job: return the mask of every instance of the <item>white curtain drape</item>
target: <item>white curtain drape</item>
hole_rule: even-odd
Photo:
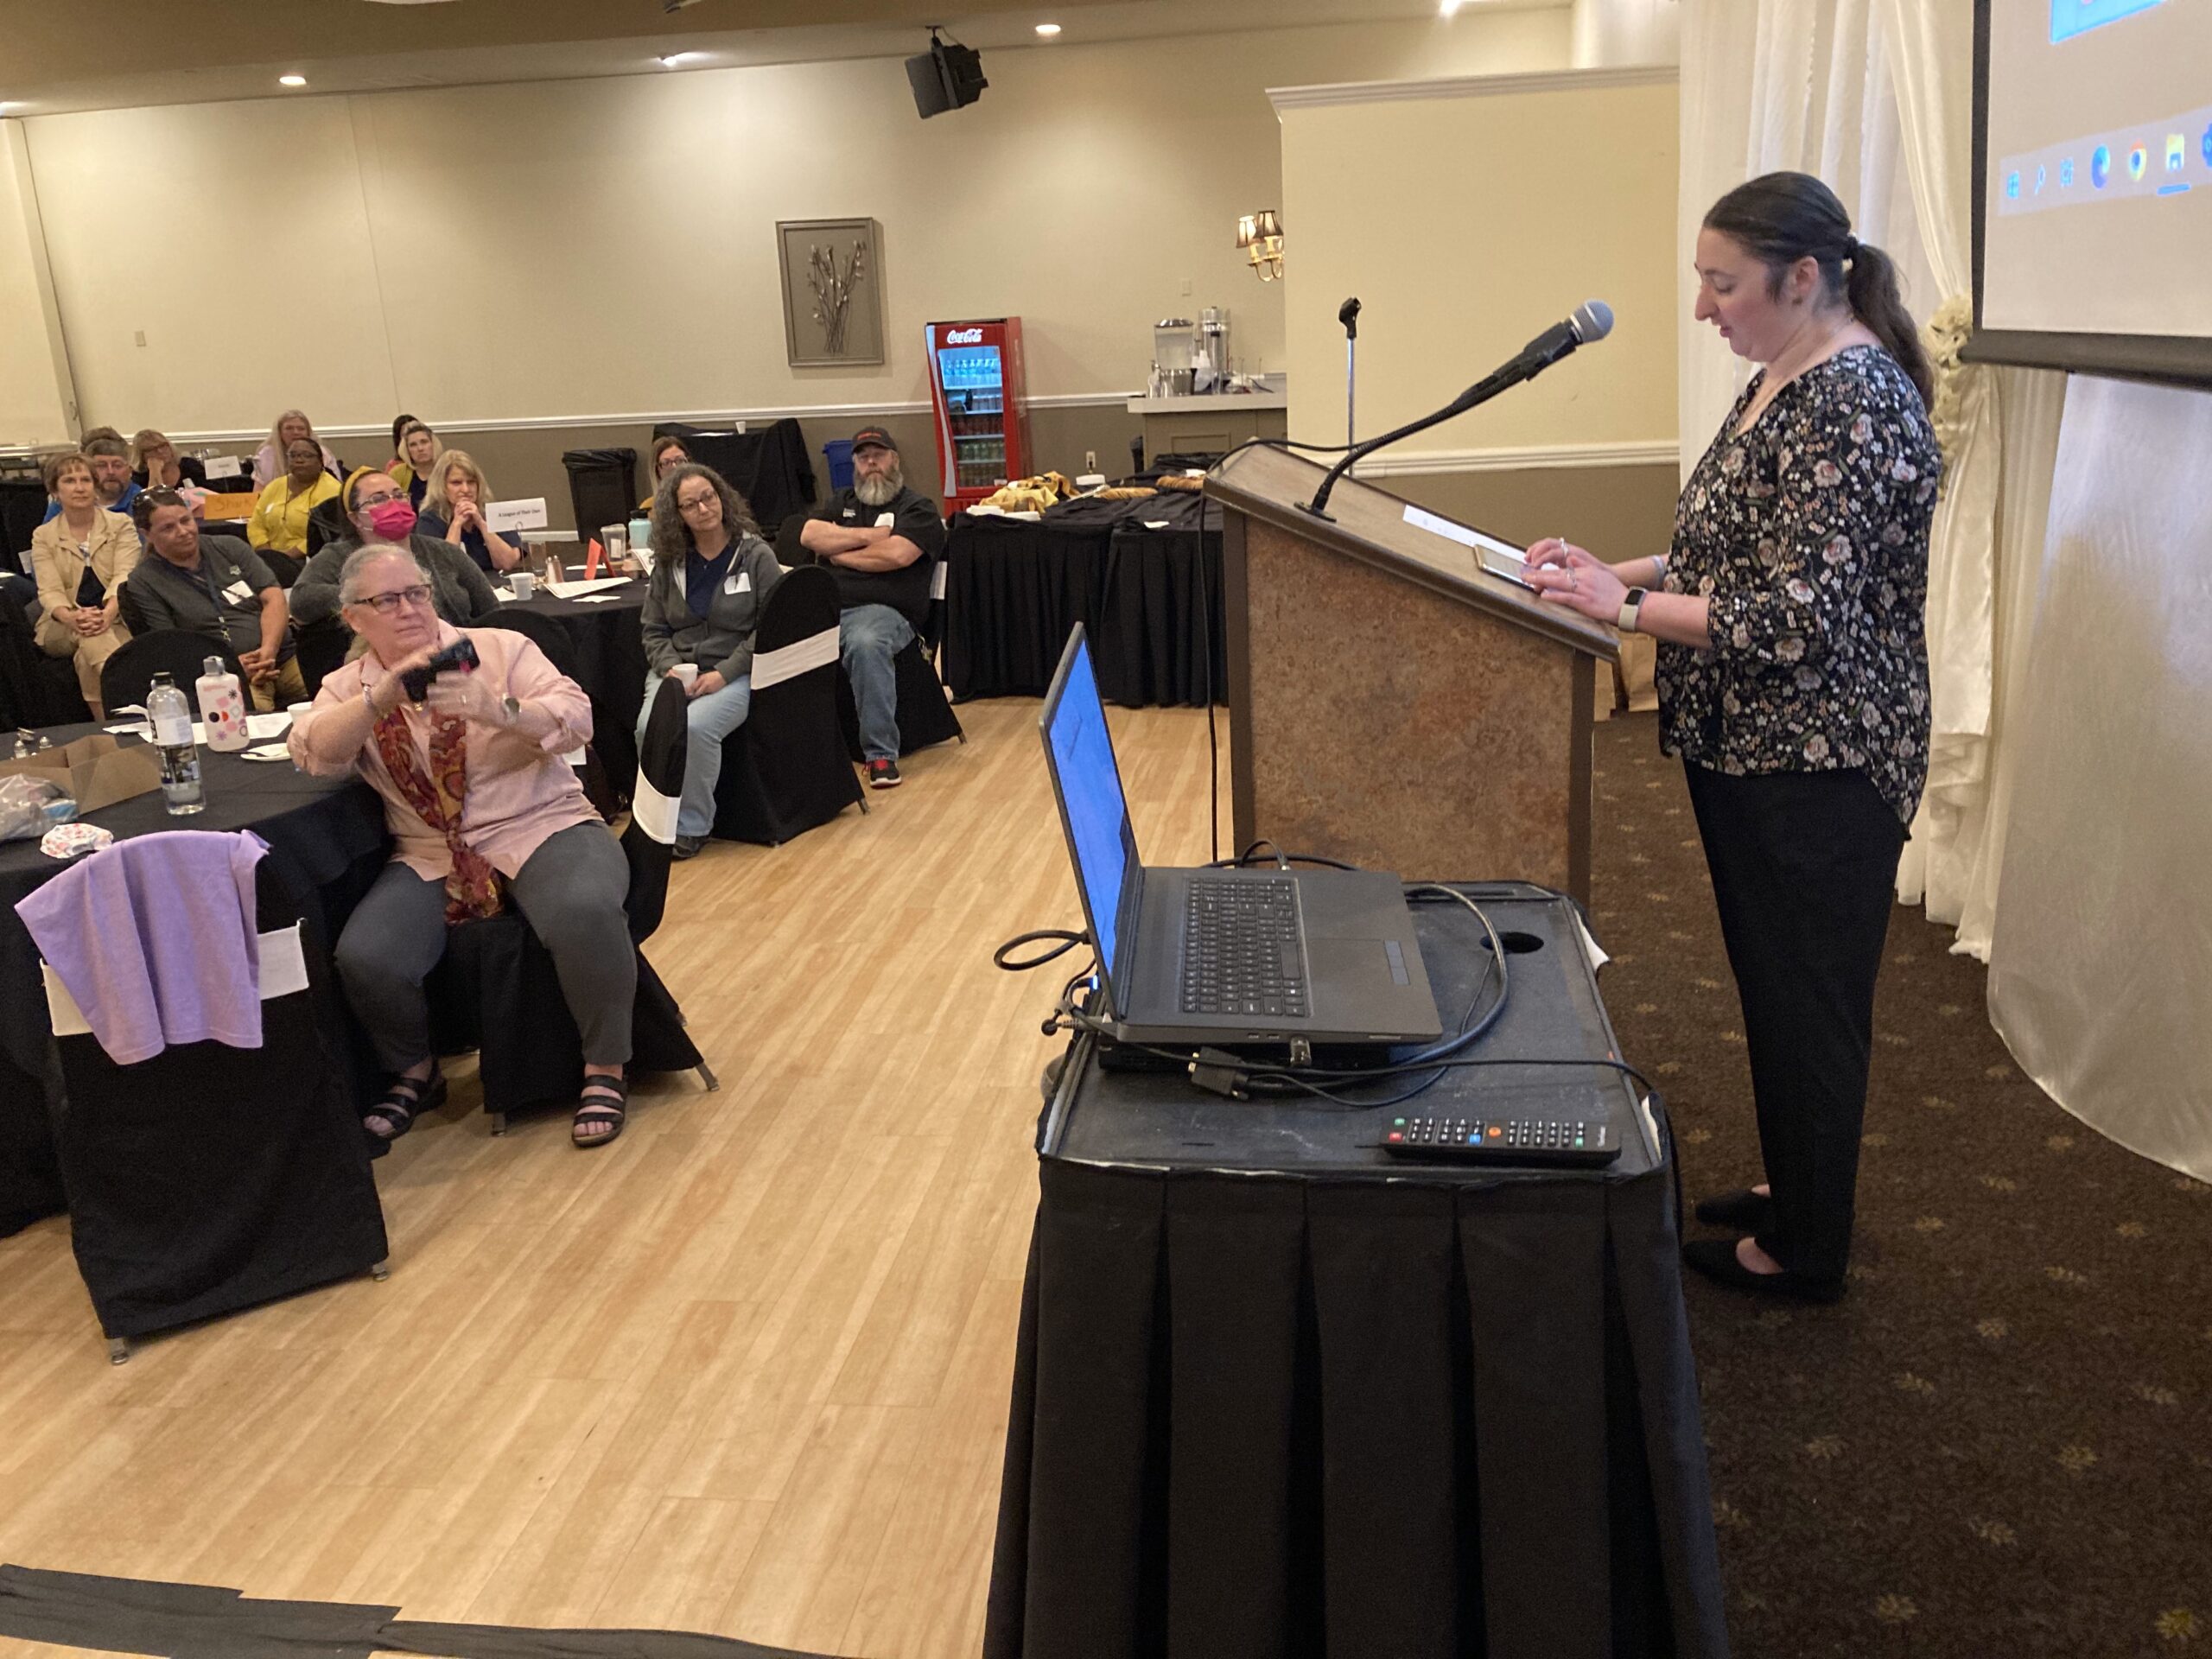
[[[1931,537],[1929,625],[1935,726],[1929,787],[1900,873],[1900,896],[1958,929],[1954,949],[1988,962],[1990,1017],[2025,1070],[2063,1106],[2126,1146],[2212,1179],[2212,1071],[2190,1041],[2212,996],[2212,862],[2204,858],[2212,798],[2212,397],[2038,372],[1967,368],[1955,383],[1958,410],[1946,428],[1947,492]],[[1908,306],[1923,320],[1969,290],[1971,245],[1970,7],[1916,0],[1685,0],[1682,22],[1681,428],[1687,474],[1748,372],[1687,316],[1696,282],[1688,267],[1698,221],[1713,200],[1740,179],[1782,166],[1817,173],[1838,190],[1863,237],[1897,257]]]

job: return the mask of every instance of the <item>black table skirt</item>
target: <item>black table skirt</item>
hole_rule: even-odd
[[[541,593],[529,600],[503,602],[502,611],[526,611],[557,620],[571,635],[576,652],[576,679],[591,700],[594,716],[593,744],[615,789],[626,799],[637,771],[635,732],[643,707],[647,661],[642,641],[641,616],[646,585],[642,580],[616,592],[615,599],[588,603],[563,600]]]
[[[171,818],[156,791],[88,816],[121,838],[164,830],[222,831],[251,829],[269,845],[269,866],[302,903],[309,935],[325,953],[391,854],[381,801],[365,783],[308,778],[285,763],[258,763],[202,749],[205,810],[190,817]],[[64,867],[39,852],[35,841],[0,842],[0,1236],[64,1208],[50,1113],[60,1109],[59,1081],[35,947],[13,906]],[[48,733],[57,745],[100,728],[80,725]],[[334,1033],[333,1052],[348,1052],[352,1039]]]
[[[1046,1164],[1024,1298],[984,1655],[989,1659],[1073,1656],[1491,1656],[1496,1659],[1726,1653],[1691,1357],[1681,1311],[1669,1176],[1664,1169],[1619,1183],[1510,1182],[1481,1185],[1310,1182]]]
[[[945,679],[955,699],[1044,694],[1074,624],[1081,621],[1091,640],[1103,696],[1127,706],[1226,702],[1226,652],[1222,613],[1220,527],[1196,495],[1174,494],[1123,503],[1077,503],[1052,510],[1037,523],[963,515],[956,521],[944,556],[946,565]]]

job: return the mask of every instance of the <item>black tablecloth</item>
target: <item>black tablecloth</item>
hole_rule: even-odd
[[[997,696],[1042,696],[1074,625],[1080,620],[1090,638],[1103,696],[1127,706],[1226,702],[1226,659],[1221,592],[1220,512],[1194,493],[1165,492],[1132,501],[1076,500],[1049,510],[1038,522],[962,514],[946,543],[945,678],[955,700]]]
[[[641,613],[648,583],[639,579],[621,588],[606,589],[613,598],[588,601],[558,599],[541,590],[527,601],[502,601],[501,612],[525,611],[556,620],[569,632],[576,647],[576,679],[590,698],[594,715],[594,745],[614,788],[626,799],[637,769],[635,732],[643,707],[647,662],[642,641]]]
[[[1101,1072],[1086,1038],[1073,1052],[1039,1128],[1041,1196],[1025,1292],[984,1649],[988,1659],[1103,1656],[1486,1656],[1497,1659],[1726,1653],[1698,1400],[1679,1283],[1673,1171],[1661,1116],[1645,1117],[1620,1074],[1598,1068],[1462,1070],[1438,1084],[1417,1106],[1500,1115],[1605,1113],[1624,1130],[1624,1154],[1608,1170],[1515,1173],[1391,1162],[1376,1146],[1392,1113],[1201,1095],[1176,1076]],[[1497,889],[1480,899],[1498,925],[1536,946],[1514,955],[1512,998],[1478,1054],[1520,1059],[1604,1057],[1613,1043],[1565,901]],[[1480,954],[1464,911],[1422,908],[1422,949],[1447,1025],[1472,1001]]]
[[[87,816],[120,838],[165,830],[220,831],[251,829],[269,845],[269,865],[304,906],[308,930],[324,952],[390,855],[391,844],[379,798],[365,783],[311,779],[285,762],[253,762],[202,749],[204,810],[188,817],[170,817],[157,791]],[[0,842],[0,1236],[64,1207],[48,1111],[59,1108],[59,1089],[36,949],[13,906],[65,867],[39,852],[35,840]],[[48,734],[57,746],[101,728],[94,725],[54,728]],[[332,1052],[344,1053],[351,1045],[341,1039]]]

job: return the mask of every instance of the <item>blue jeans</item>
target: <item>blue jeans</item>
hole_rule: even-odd
[[[912,626],[897,610],[881,604],[868,604],[842,610],[840,623],[840,655],[855,694],[862,748],[867,760],[895,760],[899,753],[894,658],[915,637]]]
[[[684,783],[677,825],[678,836],[704,837],[711,832],[715,817],[715,792],[721,766],[723,741],[744,722],[750,707],[750,675],[741,675],[719,690],[692,698],[686,706],[688,740]],[[661,676],[649,675],[636,737],[641,746]]]

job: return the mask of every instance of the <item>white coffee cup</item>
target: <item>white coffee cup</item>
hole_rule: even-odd
[[[518,569],[509,573],[509,583],[515,599],[521,601],[531,599],[534,594],[536,577],[532,572],[525,569]]]
[[[696,664],[680,664],[671,668],[671,675],[679,682],[688,692],[696,682],[701,671]]]

